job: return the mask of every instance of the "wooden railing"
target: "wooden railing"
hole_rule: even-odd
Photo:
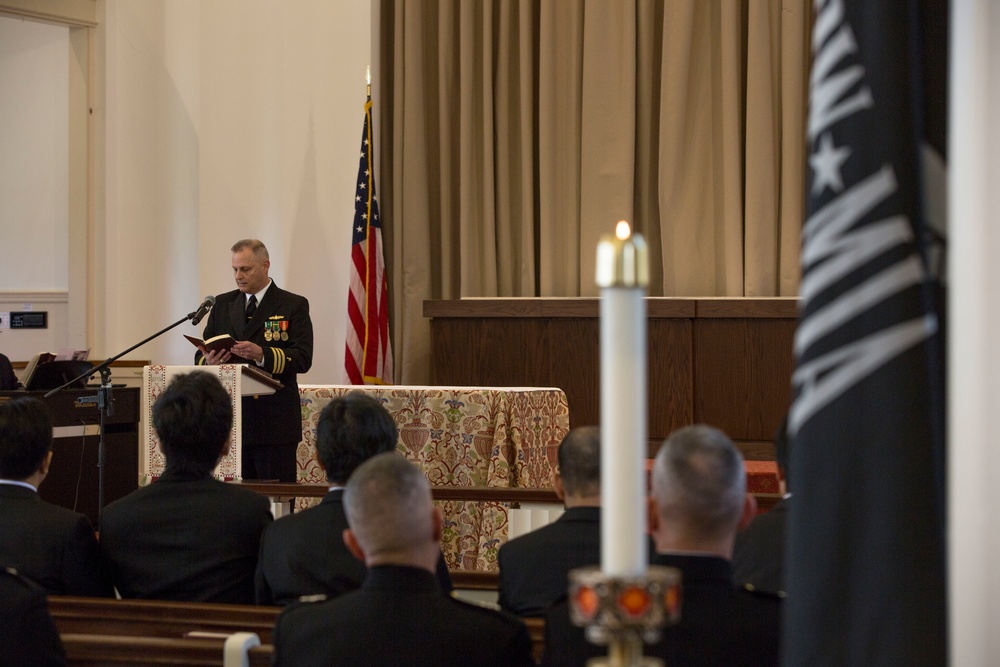
[[[445,486],[433,486],[432,495],[435,500],[442,501],[455,500],[460,501],[505,502],[516,508],[522,503],[557,503],[561,502],[553,489],[547,488],[474,487]],[[250,482],[240,482],[242,486],[274,499],[284,499],[298,497],[324,497],[328,491],[328,485],[319,484],[268,483]],[[772,508],[781,498],[780,494],[768,493],[754,493],[760,511],[766,511]]]

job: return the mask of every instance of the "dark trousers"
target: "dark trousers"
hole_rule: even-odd
[[[296,452],[298,443],[292,444],[244,446],[242,452],[242,477],[246,480],[276,480],[280,482],[295,483],[297,474]]]

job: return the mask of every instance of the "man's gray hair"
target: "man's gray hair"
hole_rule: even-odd
[[[743,511],[746,486],[746,475],[742,456],[730,439],[720,430],[704,425],[694,425],[677,430],[666,439],[656,456],[653,474],[653,493],[660,516],[665,519],[684,522],[685,528],[703,537],[718,537],[736,530]]]
[[[269,259],[269,254],[267,249],[263,242],[257,239],[243,239],[236,242],[231,248],[231,252],[235,253],[245,248],[249,248],[255,257],[262,262]]]
[[[353,472],[345,487],[344,504],[349,526],[367,554],[378,554],[407,552],[433,539],[433,507],[429,483],[422,471],[396,452],[387,452],[373,457],[362,464]]]

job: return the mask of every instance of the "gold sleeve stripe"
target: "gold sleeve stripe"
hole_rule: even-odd
[[[286,365],[286,357],[284,351],[280,348],[271,348],[274,355],[274,374],[279,374],[283,373]]]

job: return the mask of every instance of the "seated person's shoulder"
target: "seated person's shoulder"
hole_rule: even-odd
[[[738,604],[744,608],[752,610],[769,610],[780,613],[786,593],[782,592],[775,592],[757,589],[752,584],[747,583],[737,586],[736,593]]]
[[[499,547],[498,553],[508,557],[523,557],[538,556],[538,550],[548,542],[557,538],[561,527],[553,522],[507,541]]]
[[[267,497],[261,494],[241,486],[237,484],[222,482],[223,488],[235,498],[239,498],[248,504],[270,508],[270,503]]]
[[[45,600],[45,591],[41,587],[22,575],[14,568],[3,566],[0,570],[0,598],[4,603],[3,607],[9,611],[11,603],[18,602],[29,602],[35,600]]]
[[[468,622],[494,626],[499,629],[508,630],[513,634],[525,630],[524,623],[517,617],[507,612],[460,599],[452,595],[444,596],[454,613],[468,618]]]
[[[780,633],[784,594],[756,590],[749,584],[737,589],[736,594],[739,625],[742,629],[749,647],[747,651],[752,655],[758,656],[760,660],[757,664],[766,665],[777,665],[779,660]]]
[[[81,523],[89,527],[90,523],[86,516],[67,508],[48,502],[35,503],[37,511],[44,514],[44,521],[56,522],[70,528],[77,528]]]

